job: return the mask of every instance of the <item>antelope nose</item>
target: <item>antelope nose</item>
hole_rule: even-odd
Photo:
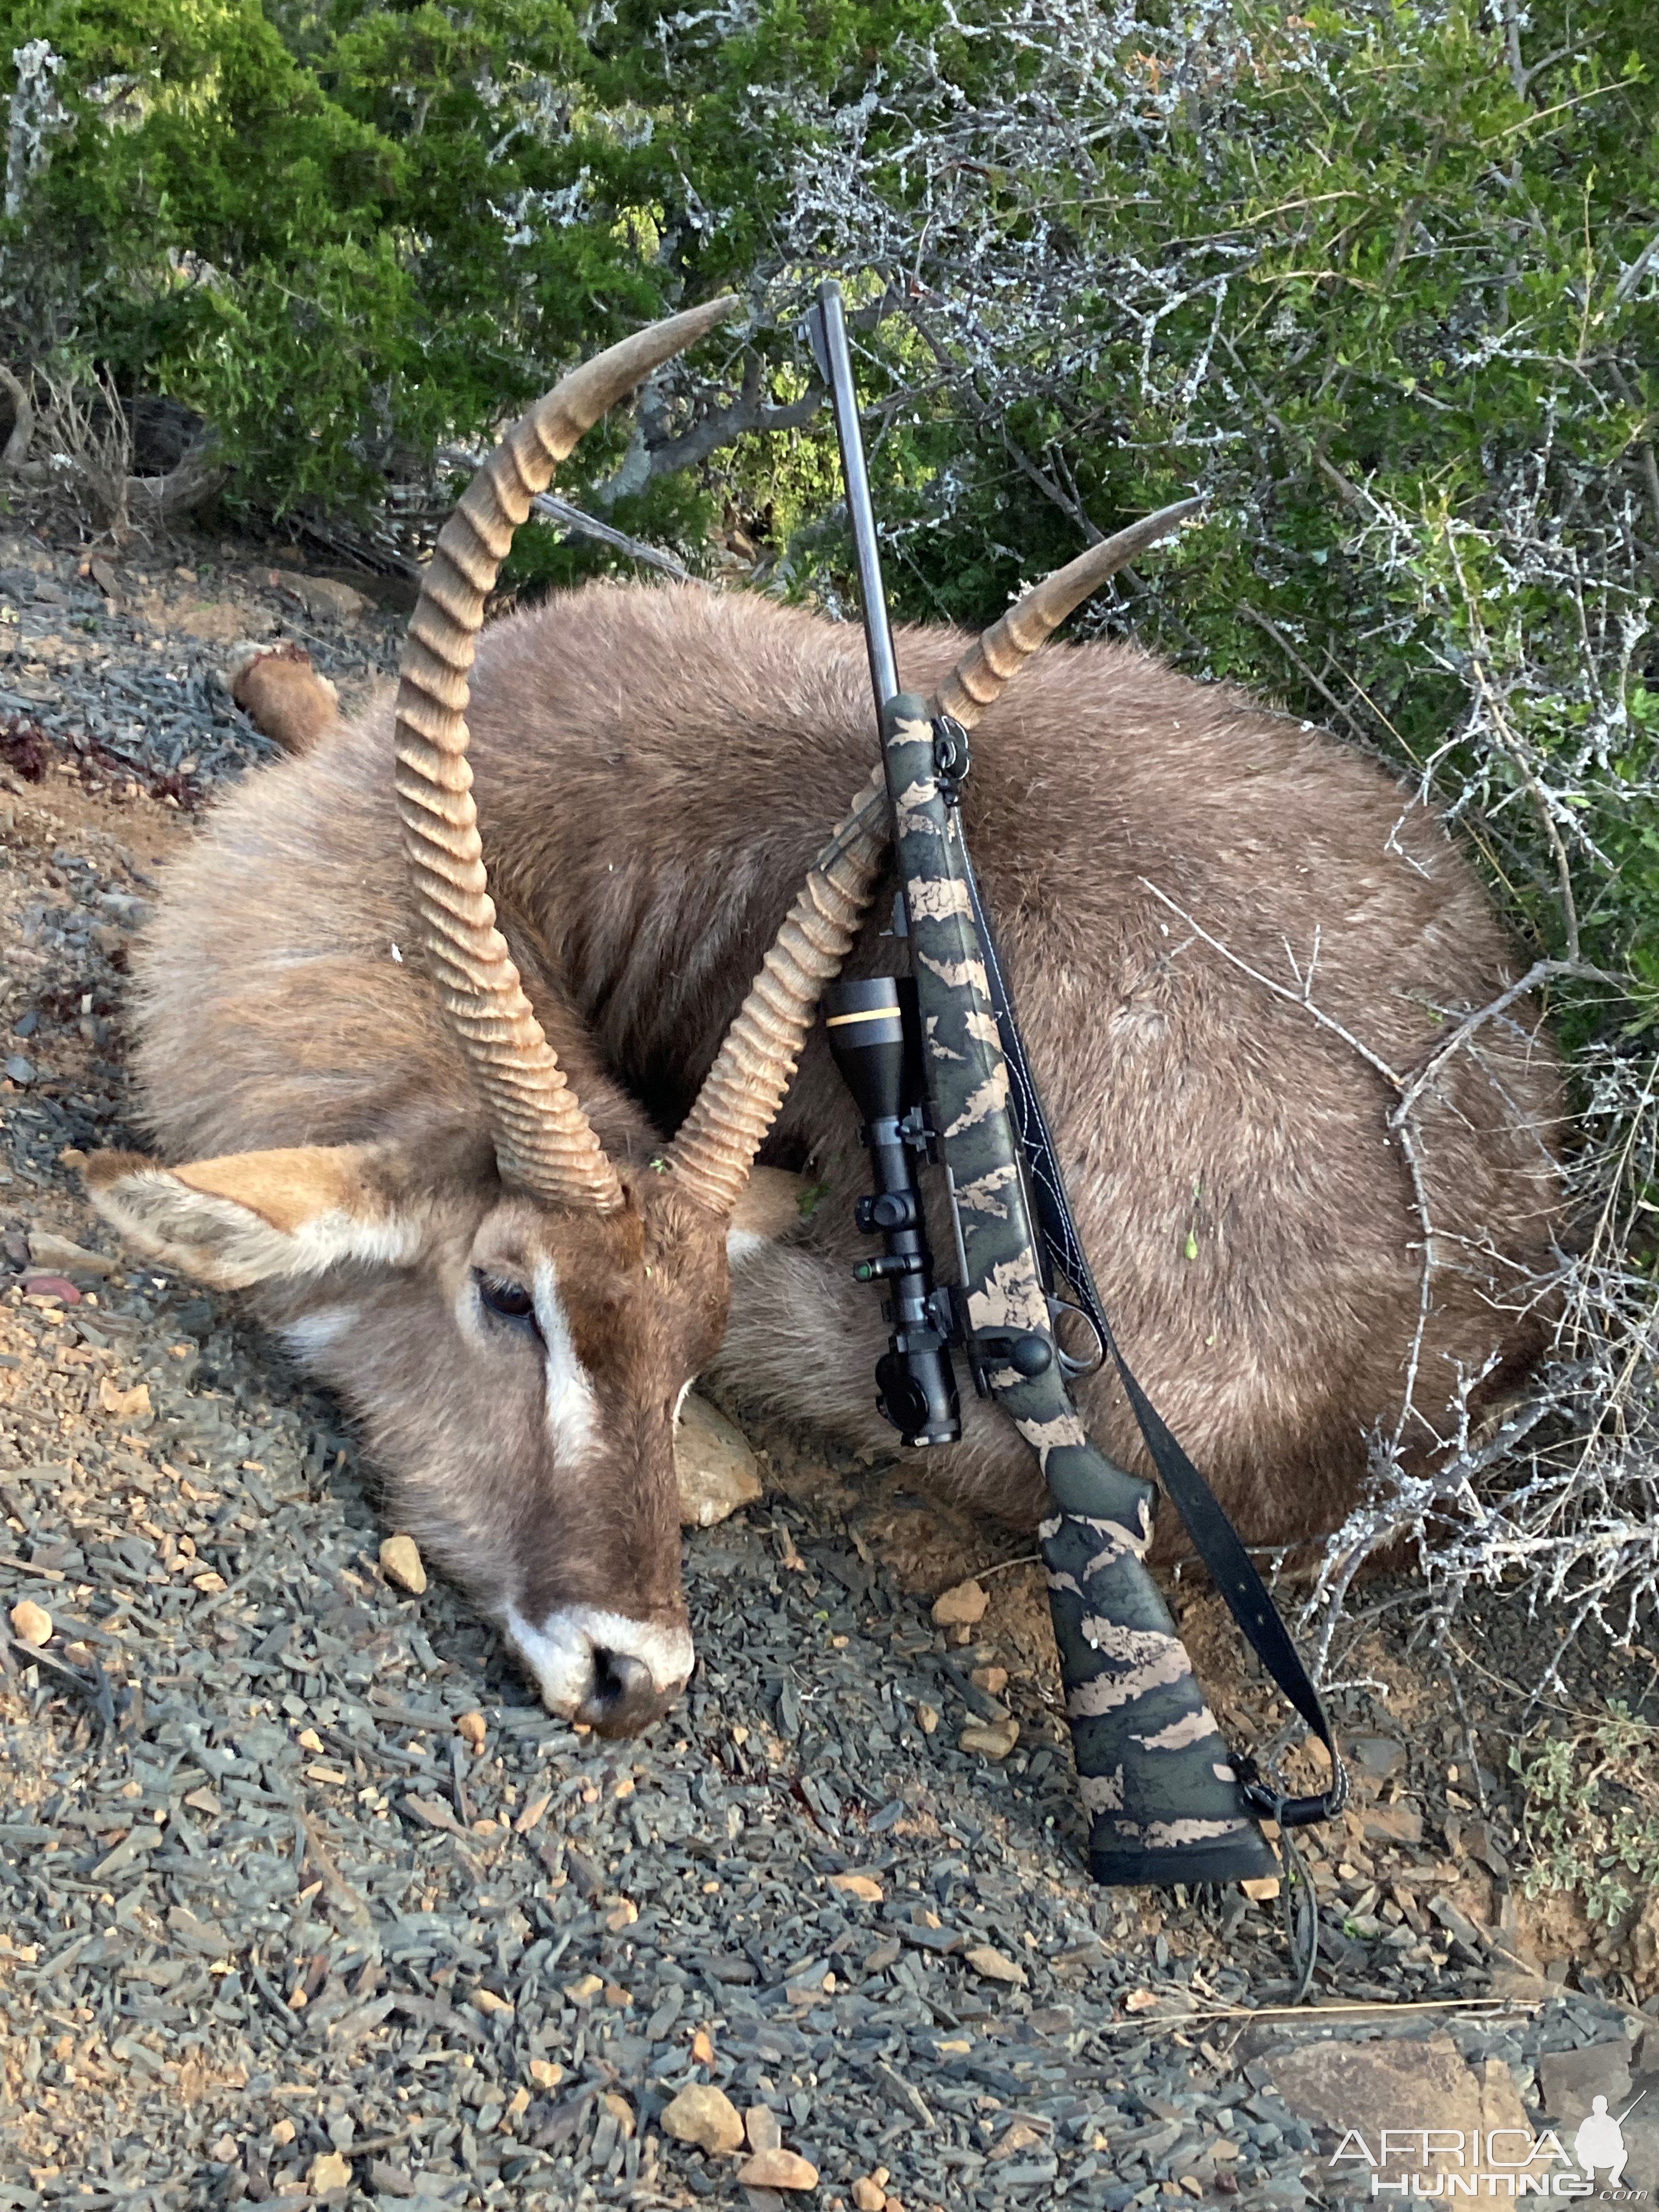
[[[659,1690],[645,1662],[631,1655],[599,1649],[593,1652],[594,1674],[592,1686],[574,1716],[603,1737],[616,1738],[637,1735],[665,1713],[676,1692]]]
[[[516,1606],[508,1605],[503,1623],[508,1639],[539,1688],[548,1710],[611,1737],[636,1734],[664,1715],[687,1683],[696,1659],[691,1638],[684,1626],[644,1621],[596,1607],[574,1605],[555,1607],[535,1626]]]

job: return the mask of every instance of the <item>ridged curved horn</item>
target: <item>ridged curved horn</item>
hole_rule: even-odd
[[[780,1109],[823,990],[836,977],[872,897],[890,836],[884,773],[878,767],[814,863],[721,1046],[701,1091],[666,1154],[668,1164],[690,1194],[721,1216],[729,1216],[744,1190],[757,1154]]]
[[[1033,588],[976,641],[943,684],[930,705],[931,715],[948,714],[966,728],[972,727],[1031,655],[1038,650],[1060,623],[1119,569],[1170,532],[1205,503],[1200,497],[1168,505],[1094,546]]]
[[[637,332],[578,368],[518,421],[475,477],[438,539],[403,652],[396,710],[398,805],[412,884],[439,1000],[484,1101],[503,1181],[545,1199],[604,1212],[623,1205],[621,1183],[565,1078],[524,992],[489,894],[467,763],[469,676],[486,601],[518,528],[581,434],[655,368],[700,339],[738,304],[728,295]]]

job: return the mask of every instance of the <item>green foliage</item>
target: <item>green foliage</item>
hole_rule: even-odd
[[[1457,808],[1535,951],[1581,954],[1626,981],[1642,1022],[1659,1003],[1658,666],[1648,618],[1659,555],[1659,19],[1643,0],[1492,1],[1348,0],[1295,13],[1264,0],[1103,11],[1089,0],[761,0],[727,11],[669,10],[656,1],[424,0],[0,0],[0,31],[52,42],[75,118],[0,239],[0,318],[14,358],[76,353],[199,408],[237,467],[234,495],[265,503],[373,501],[450,443],[476,445],[580,352],[723,283],[742,290],[775,404],[805,389],[793,318],[826,268],[866,313],[860,337],[897,611],[975,623],[1101,531],[1197,484],[1211,495],[1210,517],[1094,612],[1207,674],[1240,678],[1371,745]],[[782,555],[776,587],[848,599],[829,424],[731,443],[675,486],[648,459],[738,381],[743,341],[728,338],[664,386],[629,462],[625,423],[583,447],[568,489],[696,563],[723,506]],[[514,561],[519,581],[569,581],[617,556],[532,533]],[[1583,997],[1567,1019],[1587,1039],[1607,1011]]]
[[[1137,630],[1209,672],[1237,676],[1426,773],[1462,809],[1537,945],[1659,984],[1650,600],[1659,555],[1653,426],[1659,402],[1659,293],[1643,260],[1659,222],[1658,22],[1637,8],[1531,11],[1526,40],[1542,68],[1511,67],[1504,27],[1474,9],[1358,5],[1304,12],[1247,4],[1211,19],[1212,32],[1136,21],[1103,70],[1082,30],[1033,39],[1030,13],[980,8],[977,52],[939,46],[910,63],[911,93],[871,135],[861,203],[843,223],[854,236],[918,186],[915,125],[927,116],[950,143],[904,232],[931,305],[899,307],[877,336],[895,393],[915,392],[917,331],[981,361],[939,380],[877,457],[885,511],[908,516],[902,591],[915,611],[975,621],[1022,579],[1076,550],[1081,515],[1104,529],[1199,483],[1213,511],[1133,603]],[[996,52],[1021,59],[1066,120],[1047,161],[1034,106],[956,122]],[[968,155],[990,171],[982,191],[949,196]],[[882,150],[904,147],[905,178],[882,171]],[[1574,911],[1562,901],[1559,847],[1575,880]],[[1187,81],[1174,100],[1159,95],[1177,61]],[[1088,155],[1066,167],[1060,137]]]
[[[1523,1834],[1532,1856],[1522,1882],[1528,1896],[1562,1890],[1581,1897],[1590,1919],[1615,1923],[1659,1888],[1659,1784],[1656,1784],[1659,1731],[1614,1700],[1601,1717],[1588,1718],[1570,1732],[1545,1734],[1510,1747],[1510,1768],[1519,1778],[1524,1796]]]

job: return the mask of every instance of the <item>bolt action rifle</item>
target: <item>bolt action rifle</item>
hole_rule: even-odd
[[[894,933],[908,939],[912,974],[837,985],[824,1000],[830,1044],[861,1115],[877,1188],[858,1205],[858,1224],[884,1247],[857,1272],[886,1288],[892,1334],[876,1374],[879,1407],[908,1445],[946,1446],[961,1435],[952,1352],[965,1357],[976,1391],[1000,1404],[1037,1456],[1049,1496],[1039,1533],[1096,1879],[1121,1885],[1232,1881],[1277,1870],[1261,1820],[1288,1828],[1334,1815],[1346,1801],[1346,1777],[1325,1712],[1267,1591],[1221,1506],[1135,1382],[1099,1304],[965,844],[959,798],[971,764],[966,731],[898,685],[839,286],[823,285],[807,326],[819,369],[832,394],[854,535],[900,884]],[[1152,1534],[1154,1489],[1090,1443],[1068,1385],[1111,1357],[1154,1463],[1220,1590],[1267,1668],[1330,1754],[1331,1785],[1322,1796],[1289,1799],[1226,1747],[1145,1559]],[[959,1282],[934,1283],[918,1169],[927,1161],[942,1168]],[[1055,1325],[1068,1309],[1093,1332],[1092,1366],[1063,1350]],[[1188,501],[1152,520],[1170,527],[1196,504]]]

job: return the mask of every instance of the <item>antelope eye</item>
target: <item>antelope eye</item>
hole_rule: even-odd
[[[478,1279],[479,1295],[486,1308],[502,1318],[516,1321],[534,1321],[534,1304],[532,1294],[523,1285],[495,1276],[481,1273]]]

